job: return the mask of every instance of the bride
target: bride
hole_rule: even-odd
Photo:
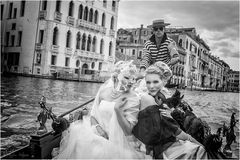
[[[65,159],[83,159],[87,158],[94,159],[105,159],[109,158],[128,159],[136,159],[145,158],[145,154],[141,152],[137,149],[137,142],[132,135],[132,128],[137,122],[137,117],[140,104],[140,100],[136,94],[131,89],[135,81],[135,77],[137,70],[135,66],[130,62],[119,61],[115,66],[114,72],[111,79],[110,79],[101,86],[97,94],[91,110],[90,116],[86,117],[82,120],[76,121],[71,124],[68,130],[63,133],[62,139],[60,144],[59,155],[54,158]]]

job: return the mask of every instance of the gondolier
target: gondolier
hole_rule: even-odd
[[[171,66],[177,63],[179,58],[179,54],[178,54],[176,45],[175,41],[168,37],[166,33],[165,32],[165,26],[170,25],[169,23],[164,23],[164,20],[160,20],[154,20],[152,26],[153,31],[153,35],[150,38],[144,45],[143,51],[144,55],[141,61],[140,68],[141,73],[143,73],[146,69],[148,67],[152,64],[158,61],[160,61],[164,62],[170,66]]]

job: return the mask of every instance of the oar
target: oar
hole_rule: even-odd
[[[86,105],[94,100],[96,98],[93,98],[91,99],[77,107],[74,108],[60,115],[59,117],[62,117],[72,112],[73,111],[78,109]]]

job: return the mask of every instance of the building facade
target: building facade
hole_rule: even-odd
[[[230,68],[225,62],[221,60],[217,57],[213,56],[210,51],[210,47],[200,37],[196,32],[196,28],[180,28],[169,26],[166,30],[167,35],[175,41],[177,45],[177,49],[179,53],[179,62],[171,68],[173,72],[173,75],[171,79],[171,83],[177,85],[181,88],[208,89],[228,91],[228,87],[229,85],[227,73]],[[117,51],[124,56],[128,57],[141,59],[143,55],[143,50],[144,44],[149,38],[152,35],[150,26],[143,28],[142,24],[140,28],[135,28],[119,29],[117,36]]]
[[[92,77],[92,75],[107,76],[109,69],[113,66],[115,58],[117,21],[119,1],[82,1],[78,0],[70,1],[60,1],[62,0],[50,1],[45,0],[39,1],[25,1],[3,1],[1,5],[3,11],[2,24],[1,38],[4,43],[2,49],[2,67],[6,70],[12,72],[40,75],[55,75],[60,76],[65,75],[69,75],[73,77]]]
[[[239,71],[235,71],[231,70],[229,72],[229,91],[238,92],[239,92]]]

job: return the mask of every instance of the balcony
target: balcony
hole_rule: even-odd
[[[35,50],[39,51],[42,50],[43,50],[43,44],[41,43],[36,43]]]
[[[74,24],[75,18],[70,16],[68,16],[67,19],[67,24],[73,26],[74,26]]]
[[[51,51],[55,53],[58,53],[59,51],[59,46],[57,45],[52,45],[51,47]]]
[[[114,60],[115,59],[111,56],[109,56],[108,59],[108,61],[113,62]]]
[[[115,37],[115,31],[112,29],[109,30],[109,35],[113,37]]]
[[[65,50],[65,54],[70,55],[72,55],[72,48],[70,48],[66,47]]]
[[[79,19],[77,19],[77,27],[81,28],[82,26],[82,28],[91,29],[91,30],[105,34],[106,34],[106,28],[96,24],[92,22],[89,22],[85,20]]]
[[[44,10],[40,11],[39,12],[39,19],[46,19],[47,12]]]
[[[55,12],[54,15],[54,20],[61,22],[62,17],[62,13],[58,12]]]
[[[99,60],[103,61],[104,59],[104,55],[94,52],[80,50],[76,50],[75,52],[75,56],[83,57],[84,58],[89,59],[87,58],[92,59]]]

